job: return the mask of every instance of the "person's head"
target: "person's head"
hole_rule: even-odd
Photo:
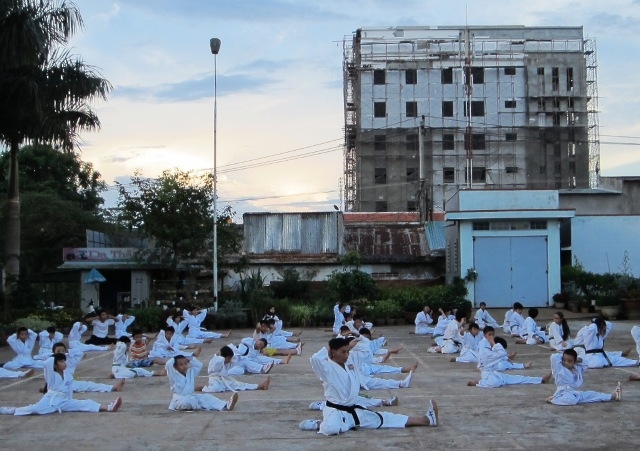
[[[138,329],[134,329],[132,332],[132,336],[135,343],[138,344],[142,343],[143,339],[143,335],[142,330]]]
[[[266,339],[264,338],[259,338],[255,343],[255,348],[260,351],[265,348],[266,348],[268,343]]]
[[[199,310],[197,306],[193,305],[194,306],[190,306],[189,311],[191,315],[196,316],[198,314]]]
[[[66,370],[67,367],[66,356],[64,353],[57,353],[53,355],[54,361],[54,370],[58,371],[62,371]]]
[[[190,363],[188,359],[183,355],[178,355],[174,357],[174,361],[173,366],[176,370],[177,371],[183,375],[186,375],[188,369],[190,365]]]
[[[108,314],[107,312],[103,310],[104,311],[100,311],[99,316],[99,318],[101,322],[105,322],[108,318]]]
[[[507,341],[502,337],[501,337],[497,336],[499,337],[494,337],[494,340],[495,344],[500,344],[506,351],[507,347]]]
[[[537,308],[533,307],[532,307],[528,309],[528,316],[533,319],[534,319],[538,316],[539,312]]]
[[[479,307],[481,308],[479,309],[485,310],[486,308],[486,303],[484,302],[480,302]]]
[[[344,316],[345,321],[348,322],[352,320],[352,315],[349,313],[345,313]]]
[[[339,310],[341,313],[345,313],[347,305],[341,305],[339,309]]]
[[[345,364],[348,358],[349,354],[349,344],[350,340],[343,338],[334,338],[329,341],[329,358],[336,363],[343,365]]]
[[[271,318],[267,319],[267,325],[269,330],[274,330],[276,327],[276,322],[274,318]]]
[[[361,315],[357,314],[358,315],[353,315],[353,319],[355,327],[358,328],[363,324],[363,320]]]
[[[570,370],[572,370],[575,365],[577,362],[577,352],[573,349],[567,349],[563,352],[562,359],[562,365],[566,368]]]
[[[175,323],[178,323],[182,321],[183,319],[183,318],[182,314],[178,313],[176,313],[172,315],[172,318]]]
[[[56,328],[53,326],[51,326],[46,329],[48,333],[50,338],[53,338],[56,332]]]
[[[272,315],[274,315],[276,311],[276,310],[275,306],[271,306],[269,310],[269,313]]]
[[[27,340],[29,335],[28,330],[26,327],[22,326],[23,327],[18,327],[16,335],[17,335],[17,338],[24,342]]]
[[[570,334],[570,330],[567,322],[562,311],[558,311],[554,313],[553,322],[561,326],[562,330],[562,338],[563,340],[567,340],[569,338]]]
[[[442,310],[444,311],[446,315],[450,315],[452,311],[452,307],[447,305],[448,306],[443,306]]]
[[[495,337],[495,329],[491,326],[485,326],[484,330],[483,331],[484,335],[487,339]]]
[[[513,310],[520,313],[522,312],[524,308],[522,304],[519,302],[515,302],[513,305]]]
[[[118,341],[126,344],[127,345],[127,349],[130,347],[131,341],[129,337],[127,336],[122,336],[118,338]]]
[[[52,353],[54,354],[58,354],[58,353],[62,354],[66,354],[67,350],[66,346],[65,344],[61,342],[56,342],[52,347]]]
[[[223,358],[224,356],[225,363],[229,363],[233,357],[234,353],[232,349],[228,346],[223,346],[220,350],[220,354]]]
[[[340,331],[339,335],[343,336],[344,337],[348,336],[350,334],[350,330],[348,326],[345,325],[340,327]]]
[[[423,312],[429,314],[431,311],[430,306],[428,305],[424,305],[423,310]]]
[[[359,329],[359,334],[366,337],[366,338],[371,339],[371,330],[365,327],[361,327],[363,328]]]
[[[598,335],[604,335],[606,331],[606,322],[603,317],[599,317],[595,318],[594,323],[596,324],[598,332]]]
[[[165,338],[169,341],[171,340],[175,333],[175,328],[171,326],[168,326],[164,327]]]
[[[475,337],[479,333],[480,329],[478,324],[474,322],[470,322],[468,326],[468,329],[471,334],[471,335]]]
[[[466,318],[466,313],[464,310],[458,309],[455,314],[455,318],[457,322],[461,322],[462,320]]]

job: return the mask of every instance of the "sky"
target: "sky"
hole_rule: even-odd
[[[104,194],[107,208],[117,205],[116,181],[127,184],[136,170],[146,177],[156,177],[166,170],[212,171],[213,165],[213,139],[214,73],[217,81],[217,157],[219,205],[231,205],[240,219],[244,212],[328,211],[341,204],[342,150],[344,124],[342,83],[343,39],[362,27],[482,25],[583,26],[585,37],[596,37],[598,60],[599,115],[601,144],[601,176],[640,175],[640,60],[640,0],[525,1],[509,0],[434,1],[430,0],[321,0],[75,0],[85,25],[70,42],[70,50],[92,66],[114,86],[107,100],[92,104],[102,123],[99,131],[81,133],[80,158],[91,163],[111,188]],[[215,60],[208,45],[212,37],[221,39],[221,49]]]

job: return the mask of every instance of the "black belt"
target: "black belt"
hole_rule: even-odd
[[[601,353],[607,361],[608,362],[608,366],[613,366],[610,360],[605,352],[603,348],[599,348],[601,349],[594,349],[586,350],[585,352],[586,354],[590,354]]]
[[[327,400],[326,402],[326,406],[338,410],[347,412],[351,414],[354,420],[355,426],[358,427],[360,426],[360,421],[355,409],[369,410],[359,405],[346,406],[333,403]],[[378,429],[382,427],[383,423],[383,418],[381,414],[377,412],[373,411],[372,412],[379,416],[380,422],[380,426],[379,424]]]

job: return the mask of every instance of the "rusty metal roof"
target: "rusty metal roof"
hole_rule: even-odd
[[[344,238],[345,250],[358,252],[361,258],[365,260],[369,257],[375,257],[384,260],[420,260],[428,256],[428,247],[426,242],[425,229],[419,224],[412,225],[394,224],[369,224],[365,225],[345,224],[345,234]]]

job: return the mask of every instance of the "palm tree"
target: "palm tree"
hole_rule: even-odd
[[[109,82],[101,77],[93,67],[87,65],[81,60],[70,56],[64,47],[70,38],[83,24],[79,11],[74,4],[63,0],[0,0],[0,142],[9,149],[11,159],[6,212],[5,259],[5,288],[11,288],[20,276],[20,208],[18,182],[18,155],[21,144],[49,143],[65,151],[71,151],[76,146],[79,131],[99,128],[99,119],[88,104],[97,98],[105,99],[111,88]],[[9,306],[5,299],[5,312]]]

